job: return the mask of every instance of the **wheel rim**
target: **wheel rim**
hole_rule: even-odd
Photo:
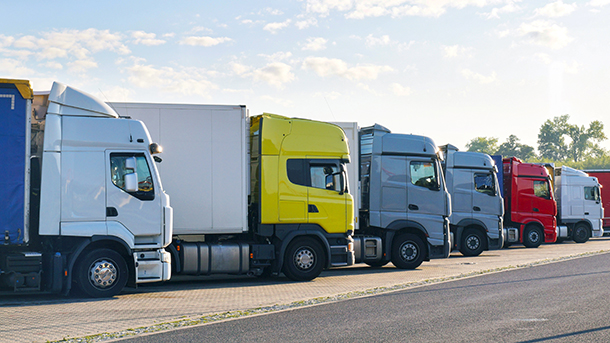
[[[471,235],[466,238],[466,245],[469,250],[474,250],[478,249],[481,243],[477,235]]]
[[[537,243],[540,239],[540,235],[537,230],[533,230],[529,232],[528,237],[531,243]]]
[[[90,271],[90,281],[93,286],[99,289],[104,289],[110,287],[114,284],[118,277],[118,271],[115,265],[114,261],[107,259],[101,259],[91,264]]]
[[[400,250],[400,254],[402,259],[409,262],[415,260],[418,254],[418,249],[416,245],[414,243],[410,242],[405,242],[401,245]]]
[[[311,248],[307,247],[300,247],[295,253],[294,258],[294,262],[296,267],[301,270],[306,270],[311,269],[315,262],[315,255]]]

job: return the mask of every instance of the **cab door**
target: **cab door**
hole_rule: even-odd
[[[444,216],[442,215],[446,212],[445,195],[445,188],[442,182],[442,176],[438,162],[432,159],[421,159],[416,158],[408,160],[407,202],[407,219],[416,222],[425,227],[429,236],[429,243],[436,246],[445,244]]]
[[[348,214],[348,205],[351,195],[345,190],[345,175],[338,161],[326,160],[309,160],[309,179],[310,183],[308,189],[307,207],[308,223],[320,225],[327,233],[346,233],[347,225],[348,218],[352,217],[352,209],[350,206]]]
[[[141,243],[158,243],[162,230],[162,216],[161,199],[157,190],[161,189],[155,174],[151,172],[151,162],[144,153],[122,152],[107,152],[107,168],[109,177],[107,178],[106,215],[109,233],[112,229],[112,222],[119,223],[135,236],[139,238]],[[150,235],[150,240],[144,237]]]
[[[474,187],[472,207],[473,212],[473,217],[482,221],[485,225],[492,238],[497,238],[498,232],[497,230],[499,218],[503,213],[502,204],[502,200],[498,192],[497,181],[494,173],[490,171],[475,171],[472,176],[474,181]]]

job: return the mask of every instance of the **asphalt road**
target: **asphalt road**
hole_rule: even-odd
[[[496,273],[396,292],[258,316],[254,316],[121,340],[123,342],[262,342],[276,341],[289,342],[345,342],[349,341],[402,342],[597,342],[610,341],[610,300],[607,294],[610,283],[610,253]]]

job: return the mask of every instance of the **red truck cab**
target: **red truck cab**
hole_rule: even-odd
[[[504,201],[505,211],[504,226],[506,246],[512,243],[521,243],[528,247],[538,247],[542,242],[551,243],[557,240],[557,225],[556,221],[557,207],[547,169],[542,166],[523,162],[515,157],[503,158]]]

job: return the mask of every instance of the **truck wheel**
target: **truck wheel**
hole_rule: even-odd
[[[470,228],[465,230],[462,236],[462,240],[460,248],[460,252],[465,256],[476,256],[480,255],[483,251],[484,247],[483,240],[486,237],[483,237],[480,231],[472,228]]]
[[[523,243],[527,248],[535,248],[539,247],[542,243],[544,238],[543,239],[543,234],[541,229],[539,227],[535,226],[529,226],[524,230]]]
[[[377,268],[382,267],[389,263],[389,261],[378,261],[374,262],[364,262],[371,267]]]
[[[299,281],[309,281],[319,276],[324,266],[324,253],[322,247],[315,239],[309,238],[295,238],[289,245],[286,251],[283,271],[286,276],[292,280]]]
[[[94,298],[111,297],[120,293],[126,284],[128,279],[128,268],[125,259],[119,254],[113,250],[107,249],[96,249],[86,254],[78,263],[75,269],[75,280],[80,291],[89,296]]]
[[[579,243],[584,243],[588,241],[590,236],[589,231],[587,226],[583,224],[577,224],[573,230],[572,234],[574,242]]]
[[[426,252],[426,248],[422,240],[418,236],[408,233],[406,234],[401,234],[394,239],[392,246],[392,252],[391,261],[396,267],[402,269],[415,269],[420,266],[423,261]]]

